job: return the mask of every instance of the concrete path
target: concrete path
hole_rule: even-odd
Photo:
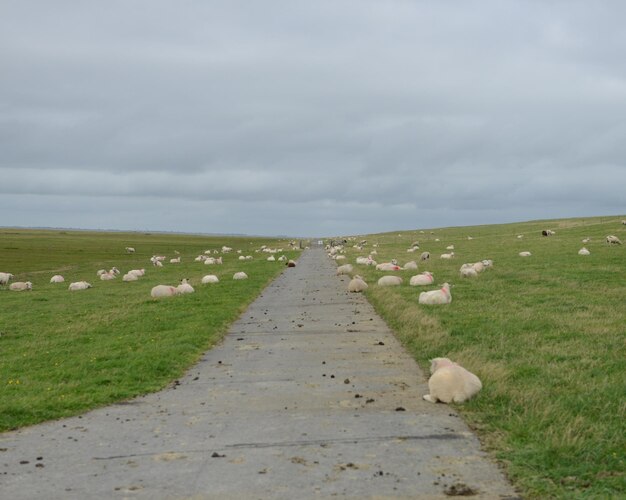
[[[494,464],[479,450],[479,443],[450,406],[429,404],[421,399],[427,388],[422,374],[363,296],[346,293],[347,279],[335,277],[335,266],[319,248],[304,252],[296,268],[286,269],[232,327],[224,342],[203,356],[202,361],[165,391],[71,418],[0,435],[0,497],[9,499],[184,498],[327,498],[333,496],[359,498],[445,498],[448,494],[477,492],[475,498],[512,498],[517,495]]]

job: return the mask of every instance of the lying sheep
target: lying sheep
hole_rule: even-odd
[[[292,260],[289,260],[286,264],[286,266],[291,268],[296,267],[296,262]]]
[[[93,288],[91,284],[85,281],[80,281],[78,282],[74,282],[69,285],[68,290],[71,291],[85,290],[89,288]]]
[[[403,269],[408,270],[417,270],[418,268],[418,266],[416,262],[414,261],[408,261],[403,267]]]
[[[275,257],[272,255],[268,257],[267,260],[268,261],[272,262],[276,261]]]
[[[126,282],[137,281],[138,279],[137,275],[136,274],[128,273],[123,275],[122,281]]]
[[[418,275],[411,277],[409,283],[410,286],[420,286],[429,285],[434,282],[434,277],[431,272],[426,271]]]
[[[555,234],[557,234],[553,231],[548,229],[549,230],[543,230],[541,234],[544,236],[551,236]]]
[[[97,274],[97,277],[99,277],[104,274],[108,272],[106,269],[101,269],[99,270],[98,270],[96,274]]]
[[[530,257],[532,255],[530,251],[522,251],[521,253],[520,251],[518,255],[521,257]]]
[[[420,293],[418,301],[419,304],[450,304],[452,299],[450,291],[450,286],[448,283],[444,283],[440,289]]]
[[[591,241],[589,237],[588,237],[584,239],[583,238],[582,243],[586,244],[590,242]]]
[[[125,247],[126,254],[127,253],[135,253],[135,248],[133,247]]]
[[[172,264],[179,263],[181,263],[181,257],[175,257],[177,258],[173,258],[168,261]]]
[[[244,272],[238,272],[233,275],[233,279],[236,280],[243,280],[248,278],[247,274]]]
[[[478,271],[474,268],[473,264],[463,264],[460,269],[460,273],[461,277],[477,277],[478,275]]]
[[[432,374],[428,382],[429,390],[430,394],[424,395],[423,398],[427,401],[433,403],[440,401],[444,403],[461,403],[471,398],[481,390],[482,384],[478,377],[459,365],[446,358],[433,358],[431,362],[430,370]]]
[[[14,276],[14,275],[10,273],[0,272],[0,285],[6,285]]]
[[[427,252],[423,252],[420,256],[420,260],[422,261],[425,261],[430,259],[430,253],[426,251]]]
[[[396,264],[392,262],[387,262],[376,265],[376,270],[383,271],[395,271],[402,270],[402,268]]]
[[[485,267],[484,263],[481,261],[475,263],[473,263],[472,266],[474,270],[478,273],[480,273],[484,271]]]
[[[116,274],[110,272],[106,272],[100,275],[100,279],[104,281],[107,280],[111,280],[116,278]]]
[[[453,250],[455,249],[454,245],[450,245],[446,247],[446,250]]]
[[[172,286],[166,285],[155,285],[151,290],[151,297],[156,298],[173,296],[178,294],[177,288]]]
[[[349,282],[348,289],[349,292],[356,292],[354,293],[362,292],[368,288],[367,284],[359,275],[355,275],[353,279]]]
[[[381,286],[397,286],[402,284],[402,278],[397,276],[382,276],[378,281],[378,285]]]
[[[50,283],[61,283],[65,281],[63,276],[59,275],[55,275],[50,279]]]
[[[493,260],[490,259],[486,259],[482,261],[482,263],[485,268],[489,267],[493,267]]]
[[[218,277],[215,275],[206,275],[202,278],[201,283],[203,284],[214,283],[218,283],[219,281]]]
[[[606,242],[609,244],[617,244],[621,245],[622,243],[620,239],[616,236],[614,235],[610,235],[606,237]]]
[[[194,293],[195,291],[193,287],[189,284],[188,279],[182,279],[181,282],[182,283],[177,286],[177,294],[183,294]]]
[[[450,259],[454,258],[454,252],[449,252],[451,253],[447,253],[441,254],[440,258],[443,259]]]
[[[28,291],[32,290],[32,283],[30,282],[15,282],[10,284],[9,289],[9,290],[14,291]]]
[[[141,269],[135,269],[131,270],[126,274],[132,274],[136,276],[137,276],[137,278],[141,277],[145,275],[145,269],[143,268]]]
[[[285,255],[281,255],[278,259],[278,261],[283,262],[287,261],[287,257]]]
[[[584,247],[578,251],[578,255],[581,255],[586,256],[590,255],[590,251]]]
[[[346,264],[341,266],[337,267],[336,274],[337,276],[342,275],[346,275],[352,273],[354,267],[350,264]]]

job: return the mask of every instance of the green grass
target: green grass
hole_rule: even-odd
[[[380,263],[396,257],[400,264],[417,259],[422,251],[431,251],[431,262],[419,265],[418,273],[428,269],[435,274],[435,283],[452,282],[452,304],[441,306],[418,305],[418,293],[435,287],[409,287],[408,280],[414,271],[395,272],[406,279],[402,287],[377,287],[374,282],[385,273],[361,265],[354,270],[370,283],[367,296],[425,370],[433,357],[450,357],[478,375],[483,382],[483,389],[476,398],[458,408],[478,433],[485,447],[506,467],[507,473],[526,498],[625,498],[626,490],[626,245],[609,247],[604,241],[607,234],[616,234],[626,243],[626,227],[620,224],[621,216],[512,224],[415,231],[364,236],[368,244],[361,252],[346,245],[347,262],[354,262],[356,255],[367,255],[378,242],[376,260]],[[461,263],[493,258],[495,266],[473,279],[458,277]],[[591,237],[589,257],[577,255],[584,237]],[[448,245],[455,245],[455,260],[438,259]],[[405,251],[416,239],[422,248],[413,254]],[[553,237],[541,237],[544,227],[557,231]],[[522,249],[533,252],[529,259],[517,256]]]
[[[33,281],[33,290],[29,292],[12,292],[0,286],[0,431],[79,413],[89,409],[160,389],[179,376],[209,348],[220,340],[230,324],[285,266],[280,262],[266,262],[267,254],[253,252],[262,245],[287,247],[287,242],[265,239],[221,238],[184,235],[18,230],[0,230],[0,271],[13,273],[16,281]],[[196,293],[156,300],[150,298],[150,289],[157,284],[177,284],[181,278],[190,278]],[[207,249],[219,249],[224,244],[254,257],[252,261],[239,261],[236,252],[225,255],[223,265],[205,265],[192,259]],[[146,275],[137,282],[102,281],[95,276],[98,269],[116,266],[123,272],[135,268],[146,268]],[[174,257],[174,250],[179,250],[182,264],[168,264],[158,269],[151,266],[149,259],[154,253]],[[69,282],[85,279],[94,286],[87,291],[68,292]],[[219,284],[201,285],[200,278],[206,274],[217,274],[221,279]],[[65,284],[49,284],[50,276],[59,273],[66,278]],[[234,281],[231,276],[241,269],[249,275],[249,280]],[[123,249],[127,246],[135,246],[137,253],[128,256]],[[297,258],[298,251],[286,251],[288,258]]]

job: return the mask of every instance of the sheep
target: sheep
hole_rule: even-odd
[[[430,259],[430,253],[426,251],[420,255],[420,261],[425,261]]]
[[[519,239],[523,239],[524,237],[524,235],[522,234],[520,234],[516,236],[518,240]]]
[[[336,274],[337,276],[352,273],[354,267],[350,264],[346,264],[341,266],[337,267]]]
[[[468,235],[467,238],[467,240],[471,241],[472,239],[473,241],[473,237]]]
[[[232,251],[232,248],[227,246],[223,246],[221,250],[223,254],[224,253],[228,253]]]
[[[156,298],[173,296],[178,294],[177,288],[172,286],[166,285],[155,285],[151,290],[151,297]]]
[[[204,255],[200,255],[195,258],[194,257],[194,261],[198,262],[202,262],[206,260],[206,256]]]
[[[109,273],[111,273],[117,276],[117,275],[121,274],[120,270],[116,267],[112,267]]]
[[[9,289],[9,290],[14,291],[28,291],[32,290],[32,283],[30,282],[15,282],[10,284]]]
[[[521,257],[530,257],[532,255],[530,251],[522,251],[521,253],[520,251],[518,255]]]
[[[157,267],[163,267],[163,265],[161,261],[157,260],[156,259],[153,263],[154,266]]]
[[[481,261],[475,263],[473,263],[472,266],[474,270],[478,273],[480,273],[484,271],[485,267],[484,263]]]
[[[287,257],[285,255],[281,255],[278,259],[278,261],[282,262],[287,261]]]
[[[127,274],[133,274],[138,277],[137,278],[141,277],[145,275],[145,269],[143,268],[141,269],[134,269],[128,272]]]
[[[292,260],[289,260],[286,264],[286,266],[291,268],[296,267],[296,262]]]
[[[461,403],[471,398],[481,390],[482,384],[478,377],[456,363],[447,358],[433,358],[431,362],[430,370],[432,374],[428,382],[429,390],[430,394],[424,395],[423,399],[432,403],[439,401],[446,403],[454,402]]]
[[[367,283],[363,280],[361,276],[355,275],[349,283],[348,288],[349,292],[357,293],[362,292],[368,288]]]
[[[621,220],[621,224],[624,225],[626,225],[626,220]]]
[[[378,281],[378,285],[381,286],[397,286],[402,284],[402,278],[397,276],[392,276],[388,275],[390,276],[385,276],[381,277]]]
[[[104,274],[108,272],[107,271],[106,269],[102,269],[98,270],[96,274],[97,276],[98,277],[99,277]]]
[[[345,260],[346,258],[346,256],[342,255],[337,255],[335,258],[335,260]]]
[[[122,281],[127,282],[133,281],[137,281],[138,279],[137,275],[136,274],[128,273],[123,275]]]
[[[242,261],[246,260],[246,257],[242,255],[241,254],[238,258],[238,260]]]
[[[446,247],[446,250],[453,250],[455,249],[454,245],[450,245]]]
[[[55,275],[50,279],[50,283],[61,283],[65,281],[63,276],[59,275]]]
[[[590,242],[591,241],[589,237],[585,238],[582,241],[582,243],[586,244]]]
[[[236,280],[243,280],[248,278],[247,274],[244,272],[238,272],[233,275],[233,279]]]
[[[485,268],[489,267],[493,267],[493,260],[490,259],[486,259],[482,261],[482,263]]]
[[[214,283],[218,283],[219,281],[218,277],[215,275],[206,275],[202,278],[201,283],[203,284]]]
[[[614,235],[610,235],[606,237],[606,242],[609,244],[617,244],[621,245],[622,243],[620,239],[616,236]]]
[[[590,251],[584,247],[583,247],[578,251],[578,255],[581,255],[586,256],[590,255]]]
[[[434,277],[431,272],[426,271],[422,273],[411,277],[409,283],[410,286],[418,286],[429,285],[434,283]]]
[[[204,262],[205,265],[221,265],[223,261],[222,262],[222,257],[217,258],[211,257],[209,258],[207,258]]]
[[[391,262],[385,262],[387,263],[383,263],[376,265],[376,270],[383,271],[395,271],[402,270],[402,268],[396,264],[395,264]]]
[[[74,282],[69,285],[68,290],[71,291],[85,290],[89,288],[93,288],[91,284],[85,281],[80,281],[78,282]]]
[[[106,272],[100,275],[100,279],[104,281],[109,280],[115,279],[116,277],[117,276],[113,273],[109,272]]]
[[[175,257],[177,258],[173,258],[168,261],[172,264],[180,263],[181,261],[181,257]]]
[[[473,266],[473,264],[463,264],[460,269],[460,273],[461,277],[476,277],[478,276],[478,272]]]
[[[131,254],[131,253],[135,253],[135,248],[133,247],[125,247],[125,249],[126,253]]]
[[[410,261],[404,264],[403,269],[408,270],[417,270],[418,268],[418,266],[416,262],[414,261]]]
[[[419,304],[447,304],[451,303],[452,299],[450,291],[450,286],[448,283],[444,283],[440,289],[420,293],[418,301]]]
[[[449,252],[451,253],[445,253],[440,255],[440,258],[443,259],[450,259],[454,258],[454,252]]]
[[[275,255],[273,255],[269,256],[266,260],[272,262],[276,261],[275,257],[273,256]]]
[[[181,282],[182,283],[177,286],[177,294],[183,294],[194,293],[195,291],[193,287],[189,284],[187,279],[182,279]]]
[[[551,236],[555,234],[557,234],[553,231],[548,229],[549,230],[543,230],[541,234],[544,236]]]
[[[14,275],[10,273],[0,272],[0,285],[6,285],[14,276]]]

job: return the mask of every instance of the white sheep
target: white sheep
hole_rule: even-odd
[[[460,269],[460,273],[461,277],[477,277],[479,272],[475,269],[473,264],[463,264]]]
[[[99,277],[104,274],[108,272],[106,269],[101,269],[99,270],[98,270],[96,274],[97,274],[97,277]]]
[[[425,261],[430,259],[430,253],[426,251],[427,252],[423,252],[420,256],[420,261]]]
[[[278,261],[284,262],[288,260],[286,256],[287,255],[281,255],[278,259]]]
[[[432,273],[426,271],[422,273],[411,277],[409,283],[410,286],[420,286],[429,285],[434,283],[434,277]]]
[[[381,286],[397,286],[402,284],[402,278],[397,276],[393,276],[389,275],[390,276],[385,276],[381,277],[378,281],[378,285]]]
[[[432,374],[428,382],[430,394],[424,395],[423,398],[427,401],[433,403],[440,401],[444,403],[461,403],[471,398],[481,390],[482,384],[478,377],[459,365],[446,358],[433,358],[431,362],[430,370]]]
[[[272,262],[276,261],[276,257],[275,259],[274,255],[270,255],[266,260]]]
[[[0,272],[0,285],[6,285],[14,276],[14,275],[10,273]]]
[[[157,267],[163,267],[163,263],[161,261],[157,260],[156,259],[153,263],[154,266]]]
[[[133,247],[125,247],[126,254],[127,253],[135,253],[135,248]]]
[[[418,266],[416,262],[414,261],[410,261],[404,264],[403,269],[408,270],[417,270],[418,268]]]
[[[61,275],[55,275],[50,279],[50,283],[61,283],[65,281],[63,276]]]
[[[450,259],[454,258],[454,252],[449,252],[451,253],[445,253],[440,255],[440,258],[443,259]]]
[[[223,246],[221,250],[223,254],[224,253],[228,253],[232,251],[232,248],[227,246]]]
[[[177,258],[173,258],[168,261],[172,264],[181,263],[181,257],[175,257]]]
[[[69,284],[68,290],[71,291],[85,290],[89,288],[93,288],[91,284],[85,281],[81,281],[77,282],[74,282]]]
[[[121,274],[120,270],[116,267],[112,267],[109,273],[111,273],[117,276],[117,275]]]
[[[584,247],[583,247],[578,251],[578,255],[581,255],[586,256],[590,255],[590,251]]]
[[[237,272],[233,275],[233,279],[236,280],[243,280],[248,278],[247,274],[244,272]]]
[[[206,275],[202,278],[201,282],[202,284],[217,283],[220,281],[216,275]]]
[[[336,274],[337,276],[342,275],[346,275],[352,273],[354,267],[350,264],[346,264],[341,266],[337,267]]]
[[[133,274],[138,277],[137,278],[141,277],[145,275],[145,269],[143,268],[141,269],[135,269],[131,270],[126,274]]]
[[[532,255],[530,251],[522,251],[521,253],[520,251],[518,255],[521,257],[530,257]]]
[[[478,273],[480,273],[484,271],[485,267],[484,263],[481,261],[475,263],[473,263],[472,266],[474,270]]]
[[[356,293],[361,292],[367,289],[368,287],[367,283],[358,275],[355,275],[351,281],[349,282],[348,289],[349,292],[354,292]]]
[[[156,285],[151,290],[151,297],[156,298],[173,296],[178,294],[177,288],[172,286],[166,285]]]
[[[182,283],[177,286],[177,294],[183,294],[194,293],[195,291],[193,287],[189,284],[187,279],[182,279],[181,282]]]
[[[391,262],[384,262],[386,263],[377,264],[376,266],[376,270],[385,271],[395,271],[402,270],[402,268],[396,264]]]
[[[448,283],[444,283],[440,289],[420,293],[418,301],[419,304],[447,304],[451,303],[452,299],[450,291],[450,286]]]
[[[28,291],[32,290],[32,283],[28,281],[29,282],[15,282],[10,284],[9,286],[9,290],[14,291]]]
[[[116,278],[116,274],[110,272],[106,272],[100,275],[100,279],[104,281],[108,280],[112,280]]]
[[[286,264],[286,266],[291,268],[296,267],[296,262],[293,260],[289,260]]]
[[[346,258],[346,256],[344,255],[337,255],[336,257],[335,255],[335,260],[345,260]]]
[[[367,257],[359,256],[357,257],[356,258],[356,264],[367,265],[369,260]]]
[[[136,281],[138,280],[138,276],[136,274],[128,273],[123,275],[122,281],[127,282]]]
[[[518,236],[517,234],[517,239],[523,239],[524,237],[524,235],[523,234],[519,234]]]
[[[455,249],[454,245],[450,245],[446,247],[446,250],[453,250]]]
[[[586,239],[585,237],[582,241],[582,243],[586,244],[590,242],[591,240],[588,236]]]
[[[606,238],[606,242],[609,244],[617,244],[621,245],[622,243],[620,239],[617,236],[613,235],[608,235]]]
[[[489,267],[493,267],[493,260],[490,259],[486,259],[482,261],[482,263],[485,268]]]

